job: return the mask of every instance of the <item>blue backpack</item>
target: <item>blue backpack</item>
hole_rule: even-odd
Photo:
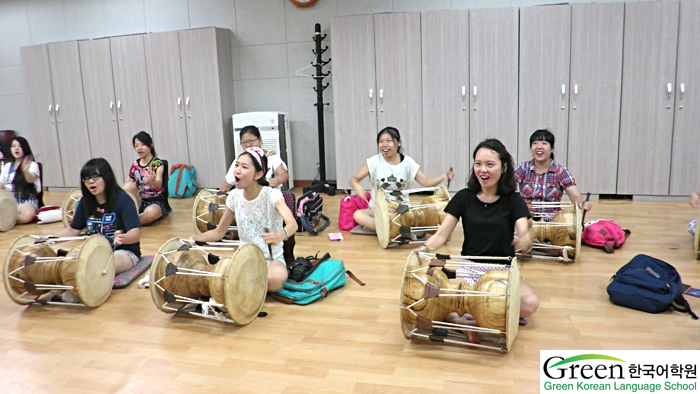
[[[299,282],[289,279],[285,282],[283,289],[273,294],[274,298],[282,302],[289,304],[308,304],[322,297],[325,297],[330,291],[346,285],[346,271],[343,262],[339,260],[325,260],[316,266],[309,274],[306,278]],[[347,271],[347,275],[351,276],[354,280],[363,285],[351,272]]]
[[[608,286],[607,291],[611,301],[615,304],[651,313],[658,313],[663,312],[671,308],[677,311],[690,314],[695,320],[699,319],[691,310],[689,305],[682,295],[682,285],[680,276],[674,267],[665,262],[647,255],[639,254],[628,263],[619,269]]]
[[[196,177],[196,171],[193,166],[182,164],[174,164],[170,171],[168,182],[169,197],[174,198],[187,198],[192,197],[195,192],[197,184]]]

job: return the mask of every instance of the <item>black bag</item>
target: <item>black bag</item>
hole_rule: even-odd
[[[322,214],[323,202],[322,196],[318,193],[313,191],[309,191],[301,196],[297,201],[297,213],[299,229],[301,231],[306,231],[312,235],[318,235],[323,230],[330,225],[330,221],[326,216]],[[326,222],[317,230],[314,229],[322,221]]]
[[[699,319],[691,310],[689,305],[682,295],[682,285],[680,276],[674,267],[663,261],[640,253],[628,263],[619,269],[608,286],[607,291],[611,300],[614,304],[651,313],[663,312],[671,308],[677,311],[690,314],[695,320]]]

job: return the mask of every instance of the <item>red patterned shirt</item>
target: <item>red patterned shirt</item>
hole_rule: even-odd
[[[516,182],[519,183],[520,194],[525,201],[529,203],[533,201],[560,202],[565,188],[576,185],[575,179],[571,175],[566,168],[558,164],[552,160],[548,169],[544,174],[541,174],[535,169],[534,159],[529,161],[522,163],[516,168],[515,173]],[[558,211],[558,208],[547,208],[538,212],[552,215]]]

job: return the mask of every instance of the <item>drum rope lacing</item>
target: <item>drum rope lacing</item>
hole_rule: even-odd
[[[77,240],[83,240],[88,238],[87,236],[65,237],[52,237],[48,238],[34,235],[30,235],[30,237],[34,238],[38,241],[16,246],[14,252],[20,253],[26,257],[30,255],[30,253],[18,249],[23,247],[45,242],[47,246],[51,248],[54,252],[58,252],[59,249],[53,245],[58,242]],[[76,288],[75,286],[65,285],[35,284],[34,290],[38,291],[47,290],[71,290]],[[68,261],[75,260],[71,257],[35,257],[32,264],[49,262]],[[21,266],[14,270],[5,274],[8,278],[22,283],[26,283],[26,281],[13,275],[26,267],[25,262],[23,262]],[[47,304],[67,304],[64,302],[58,302],[48,301]],[[29,291],[26,291],[18,296],[18,298],[28,295]],[[82,303],[71,303],[71,305],[81,305],[86,306]],[[30,300],[35,302],[37,300]]]
[[[505,343],[505,337],[509,332],[476,326],[470,326],[466,327],[462,324],[431,320],[431,324],[433,328],[459,331],[447,331],[445,336],[465,339],[469,338],[461,332],[469,331],[486,334],[492,334],[498,336],[492,342],[500,342]],[[462,259],[465,261],[457,262],[446,261],[444,267],[485,266],[496,267],[506,271],[511,271],[511,265],[480,263],[476,263],[468,260],[471,258],[476,258],[490,260],[505,260],[512,261],[511,257],[480,256],[476,257],[472,256],[458,256],[448,255],[449,259]],[[440,289],[439,296],[461,296],[462,294],[471,296],[507,296],[503,293],[496,293],[454,289]],[[505,348],[467,342],[445,338],[441,338],[441,342],[467,346],[498,350],[502,352],[507,352]],[[419,332],[419,328],[415,328],[409,332],[409,336],[414,336],[433,341],[432,335]],[[428,266],[410,270],[404,270],[405,273],[409,273],[421,282],[427,284],[425,280],[417,276],[416,272],[433,268]],[[417,251],[419,258],[425,262],[431,260],[437,256],[437,254]],[[400,309],[406,309],[415,317],[420,316],[411,308],[416,304],[426,299],[424,297],[408,306],[400,306]],[[442,293],[443,290],[448,291],[453,291],[461,294],[448,294]]]
[[[201,305],[202,313],[194,311],[185,311],[191,314],[205,318],[224,322],[235,323],[232,319],[226,317],[224,312],[215,310],[218,307],[225,307],[225,305],[219,303],[212,297],[207,301],[195,299],[175,294],[172,294],[177,302],[184,302],[188,304],[196,304]],[[170,265],[176,267],[175,275],[186,275],[210,277],[227,277],[226,275],[205,271],[189,269],[175,266],[168,258],[169,255],[179,251],[176,249],[158,254]],[[204,245],[200,245],[196,244],[192,241],[180,239],[180,242],[184,245],[189,245],[191,250],[198,250],[210,256],[210,253],[206,250],[223,250],[230,251],[231,247],[215,247],[221,245],[240,246],[241,242],[237,241],[225,242],[209,242]],[[156,287],[163,292],[168,291],[159,284],[168,276],[165,276],[153,282]],[[177,312],[183,310],[187,305],[180,308],[173,308],[166,305],[170,303],[166,301],[161,307],[167,309]]]

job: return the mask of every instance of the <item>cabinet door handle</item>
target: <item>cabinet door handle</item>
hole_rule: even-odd
[[[373,89],[369,89],[369,98],[372,98],[373,96]]]
[[[477,86],[474,86],[473,89],[473,94],[476,98],[477,94]]]
[[[53,108],[52,104],[50,104],[48,110],[50,113],[52,110],[52,106]]]
[[[685,91],[684,83],[681,83],[680,86],[680,93],[684,93]]]
[[[380,89],[379,92],[379,97],[382,98],[383,98],[383,89]]]
[[[110,105],[109,108],[112,109],[114,104],[113,101],[110,101]]]
[[[58,113],[59,109],[59,104],[56,104],[55,107],[56,113]]]
[[[577,95],[578,93],[578,86],[576,83],[574,86],[574,94]]]
[[[466,94],[466,86],[462,86],[462,96],[465,96]]]
[[[120,109],[121,105],[121,101],[119,100],[117,103],[117,108]]]
[[[564,95],[566,91],[565,89],[565,85],[563,83],[562,86],[562,95]]]
[[[190,102],[189,97],[186,97],[185,104],[186,105],[188,106],[189,104],[189,100]]]
[[[178,97],[177,101],[177,105],[180,106],[181,104],[181,97]]]
[[[669,83],[667,85],[667,91],[669,94],[672,93],[672,85],[673,84]]]

